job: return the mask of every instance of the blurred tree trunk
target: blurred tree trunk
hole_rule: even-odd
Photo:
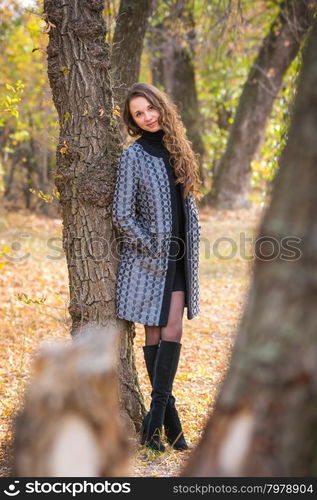
[[[200,176],[204,183],[204,176],[202,164],[205,151],[202,136],[202,118],[200,113],[195,80],[194,55],[194,46],[196,34],[193,13],[194,4],[193,0],[177,0],[171,7],[170,16],[163,22],[153,26],[153,33],[150,40],[150,49],[152,64],[153,83],[158,86],[162,86],[173,99],[178,108],[187,132],[187,136],[192,143],[194,152],[199,154]],[[181,29],[175,29],[176,22],[181,23]]]
[[[316,0],[285,0],[281,5],[280,11],[267,36],[264,40],[255,62],[250,72],[239,102],[234,121],[229,136],[226,150],[214,175],[212,191],[206,195],[204,202],[220,208],[232,209],[247,206],[248,202],[247,198],[250,187],[251,169],[251,163],[260,146],[264,136],[267,120],[271,112],[274,100],[278,94],[284,75],[298,52],[302,41],[311,25],[316,5]]]
[[[138,81],[145,33],[147,28],[149,18],[152,12],[153,4],[153,0],[121,0],[114,35],[111,54],[111,69],[116,102],[120,107],[128,88],[134,83]]]
[[[13,477],[103,477],[126,476],[128,472],[127,463],[131,450],[131,446],[120,417],[117,393],[117,378],[115,362],[118,339],[116,329],[110,325],[105,336],[102,327],[84,327],[71,345],[42,346],[35,359],[29,384],[26,388],[23,407],[14,419],[13,468]]]
[[[302,71],[286,148],[281,155],[280,168],[274,183],[271,205],[264,216],[259,233],[262,243],[257,239],[255,264],[253,281],[233,352],[229,370],[216,401],[213,414],[210,418],[201,441],[181,475],[188,476],[244,476],[315,477],[317,473],[317,367],[316,363],[317,341],[317,321],[316,308],[317,286],[317,242],[316,233],[317,171],[316,166],[317,148],[317,24],[316,22],[304,56]]]
[[[13,188],[14,180],[14,176],[16,168],[16,164],[14,163],[13,159],[9,160],[10,157],[8,152],[5,152],[3,156],[3,157],[6,162],[6,169],[7,173],[4,177],[4,187],[5,185],[4,194],[4,198],[8,199],[9,201]]]
[[[34,157],[32,153],[36,153],[35,152],[32,148],[31,150],[31,154],[27,154],[26,159],[25,163],[24,161],[24,166],[26,170],[26,179],[25,185],[23,190],[24,194],[25,201],[25,205],[28,210],[31,210],[32,200],[32,195],[29,189],[33,187],[33,178],[35,155]],[[30,141],[33,142],[35,141]]]
[[[33,175],[35,171],[39,179],[41,176],[41,166],[38,161],[38,153],[36,145],[35,136],[35,130],[32,113],[29,110],[28,114],[30,134],[30,138],[29,142],[28,147],[25,152],[25,160],[23,163],[24,167],[26,170],[26,180],[23,189],[24,196],[25,200],[25,204],[26,208],[30,210],[31,208],[33,193],[32,195],[29,188],[34,188],[35,179]],[[18,159],[17,157],[17,162],[22,160],[21,159],[22,156],[20,152]],[[35,206],[40,201],[38,197],[35,201]],[[47,192],[40,187],[44,193]],[[46,204],[43,200],[42,204]]]
[[[72,322],[71,332],[74,337],[80,326],[93,324],[104,325],[103,335],[107,335],[107,324],[115,322],[121,341],[119,372],[121,387],[121,400],[125,415],[127,428],[139,427],[144,410],[143,400],[139,388],[133,350],[134,325],[115,317],[115,297],[116,277],[119,257],[115,243],[116,234],[112,224],[112,205],[119,148],[119,136],[116,118],[113,114],[114,104],[110,78],[109,49],[105,41],[106,26],[102,17],[103,1],[81,2],[70,0],[66,3],[59,0],[44,0],[44,10],[49,31],[48,58],[48,74],[54,102],[59,116],[60,134],[56,155],[57,165],[56,186],[60,194],[63,224],[63,246],[68,264],[70,300],[69,311]]]
[[[2,160],[5,165],[6,170],[6,174],[4,175],[3,180],[4,188],[3,197],[8,199],[9,201],[13,188],[13,184],[15,171],[16,169],[16,165],[13,160],[11,156],[11,159],[8,151],[5,151],[2,156],[3,160]]]
[[[40,147],[40,153],[39,172],[40,188],[44,193],[48,193],[50,188],[48,180],[48,143],[49,139],[48,130],[49,107],[47,103],[49,94],[49,85],[46,81],[43,97],[44,98],[43,115],[42,141]],[[42,210],[45,215],[49,215],[49,207],[48,203],[43,202]]]
[[[7,147],[10,142],[10,134],[14,131],[8,124],[4,124],[4,126],[0,128],[0,163],[2,164],[4,172],[3,173],[2,184],[3,182],[3,198],[9,198],[13,187],[13,183],[15,170],[15,165],[12,159],[12,154],[10,154]]]

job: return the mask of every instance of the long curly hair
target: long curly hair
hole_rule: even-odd
[[[130,88],[124,101],[123,118],[124,123],[130,136],[135,137],[142,135],[142,130],[135,122],[130,111],[130,101],[136,97],[143,97],[147,99],[154,108],[158,110],[160,114],[158,122],[164,132],[163,143],[166,148],[170,153],[171,159],[171,164],[174,169],[176,178],[175,184],[182,183],[184,187],[184,197],[185,199],[190,191],[196,199],[200,200],[203,194],[198,190],[201,183],[197,156],[192,150],[191,143],[188,139],[181,119],[176,106],[166,94],[151,84],[143,83],[135,83]]]

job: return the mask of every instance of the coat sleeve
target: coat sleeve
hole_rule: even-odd
[[[137,168],[134,157],[127,148],[121,154],[119,162],[114,196],[112,217],[113,223],[123,235],[124,241],[126,241],[135,248],[144,253],[154,255],[156,254],[154,241],[150,233],[147,232],[146,229],[140,226],[135,216],[136,198],[138,187],[138,179]]]

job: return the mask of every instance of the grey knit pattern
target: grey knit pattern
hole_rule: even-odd
[[[122,152],[119,163],[113,205],[113,222],[120,236],[120,262],[118,267],[116,297],[116,314],[118,318],[151,326],[158,325],[162,306],[168,265],[169,247],[172,230],[172,213],[169,181],[163,159],[153,156],[146,152],[140,144],[135,143]],[[188,271],[187,298],[187,318],[191,319],[200,313],[199,300],[199,251],[201,227],[195,199],[190,192],[184,203],[187,258],[186,263]]]

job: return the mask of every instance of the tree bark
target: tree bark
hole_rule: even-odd
[[[153,0],[121,0],[115,30],[113,41],[111,57],[111,63],[113,83],[113,87],[115,91],[115,98],[118,105],[121,106],[127,90],[132,84],[138,81],[145,33],[147,28],[149,18],[151,14],[153,6]]]
[[[280,168],[274,183],[271,204],[265,215],[258,235],[266,244],[257,239],[255,264],[253,281],[233,352],[230,368],[224,381],[202,439],[182,474],[184,476],[317,476],[317,376],[316,363],[317,341],[316,335],[317,327],[316,305],[317,287],[316,271],[317,265],[316,212],[317,194],[317,172],[316,168],[317,148],[317,22],[314,27],[306,50],[286,148],[281,155]]]
[[[0,160],[4,170],[3,175],[2,181],[3,185],[3,198],[10,198],[11,193],[13,186],[13,182],[16,164],[12,160],[12,154],[9,153],[6,147],[10,142],[10,135],[14,130],[6,123],[0,130]]]
[[[116,277],[119,258],[115,239],[117,235],[112,224],[112,206],[119,149],[119,133],[114,113],[114,103],[110,79],[109,46],[104,42],[106,29],[102,16],[103,0],[71,0],[67,3],[57,0],[45,0],[44,7],[49,32],[48,57],[48,74],[54,102],[59,116],[60,134],[56,155],[57,165],[56,186],[60,194],[63,224],[63,244],[68,266],[70,300],[69,311],[72,322],[71,335],[81,326],[91,324],[106,325],[115,318],[115,295]],[[140,392],[134,360],[133,347],[134,325],[122,320],[117,320],[118,333],[121,337],[119,372],[121,384],[121,402],[125,414],[127,428],[139,428],[144,411],[143,398]],[[107,334],[106,326],[103,335]]]
[[[34,165],[33,162],[36,156],[30,155],[27,157],[27,161],[24,164],[26,171],[25,186],[24,184],[23,192],[25,200],[25,207],[29,210],[31,210],[32,200],[32,195],[29,189],[32,188],[33,182]]]
[[[42,141],[40,152],[39,173],[40,189],[45,193],[47,193],[49,189],[48,174],[48,140],[49,142],[48,126],[49,108],[47,104],[48,100],[49,86],[47,81],[44,87],[44,98],[45,100],[43,106],[43,118]],[[49,215],[49,208],[48,204],[44,202],[42,208],[44,215]]]
[[[260,146],[264,136],[266,124],[282,82],[283,77],[299,50],[302,41],[312,21],[316,3],[309,0],[285,0],[281,5],[280,11],[267,36],[264,40],[255,62],[250,72],[242,93],[228,140],[226,150],[214,175],[212,190],[206,197],[206,202],[218,208],[232,209],[248,206],[248,194],[250,186],[251,172],[251,163]]]
[[[127,460],[131,451],[127,435],[119,415],[117,392],[117,379],[115,363],[118,337],[115,323],[109,323],[106,334],[103,327],[96,325],[81,329],[73,343],[67,346],[58,345],[42,347],[35,360],[31,379],[27,389],[23,408],[14,420],[13,475],[20,477],[99,477],[127,476]]]
[[[38,161],[38,157],[36,145],[36,141],[34,136],[35,132],[32,115],[33,114],[29,113],[30,138],[27,150],[25,154],[25,158],[24,167],[26,171],[25,186],[24,184],[23,190],[25,201],[25,205],[27,209],[31,209],[32,195],[29,189],[34,187],[34,181],[35,183],[34,175],[35,171],[40,177],[39,172],[41,168]],[[35,199],[35,207],[38,203],[39,199]],[[22,155],[20,153],[20,160]]]
[[[202,129],[202,117],[200,112],[195,80],[194,55],[194,44],[196,35],[192,0],[178,0],[173,6],[169,18],[164,22],[154,26],[154,31],[151,37],[149,49],[152,56],[152,71],[154,85],[162,85],[178,107],[181,116],[187,131],[187,135],[192,144],[194,152],[199,155],[200,177],[204,183],[204,175],[202,164],[205,151],[201,133]],[[182,30],[175,30],[176,19],[181,22]],[[161,55],[155,57],[157,53]]]
[[[14,180],[14,176],[16,168],[16,165],[12,158],[10,162],[9,157],[9,153],[5,152],[3,156],[4,159],[6,159],[6,167],[7,173],[5,177],[4,178],[4,183],[5,187],[4,192],[4,198],[9,200],[13,189]]]

